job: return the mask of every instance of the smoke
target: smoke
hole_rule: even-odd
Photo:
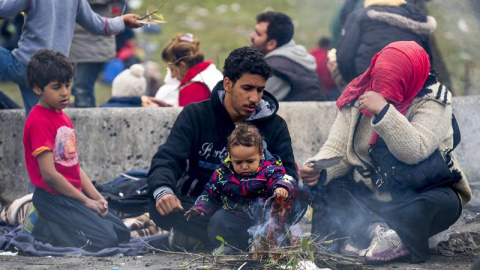
[[[301,230],[298,226],[294,228],[294,233],[291,233],[290,224],[292,223],[292,219],[302,212],[298,203],[292,197],[288,200],[278,199],[271,197],[264,201],[262,200],[254,204],[255,209],[254,213],[258,213],[257,217],[253,219],[256,220],[256,224],[249,228],[248,231],[250,238],[249,242],[252,252],[265,251],[287,245],[288,244],[294,242],[294,236],[301,235]]]

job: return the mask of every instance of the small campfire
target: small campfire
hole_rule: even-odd
[[[303,236],[296,233],[292,233],[288,223],[288,217],[292,210],[293,206],[291,202],[271,197],[265,201],[262,210],[262,216],[259,224],[250,228],[249,232],[252,236],[252,240],[249,252],[245,252],[237,249],[226,242],[221,237],[217,236],[217,239],[223,243],[217,250],[222,250],[226,245],[238,251],[238,253],[233,255],[219,255],[221,252],[211,255],[198,254],[185,252],[172,252],[153,248],[151,249],[169,253],[186,254],[193,258],[190,262],[175,269],[211,269],[300,269],[316,269],[314,265],[331,269],[363,269],[364,262],[360,258],[354,257],[350,257],[326,252],[325,246],[331,245],[334,240],[324,241],[313,236]],[[270,213],[266,213],[268,208]]]
[[[322,245],[323,241],[310,237],[302,237],[291,232],[288,223],[288,219],[293,207],[291,201],[287,201],[271,197],[265,201],[262,211],[262,217],[259,225],[253,227],[248,231],[253,235],[250,252],[246,254],[240,255],[217,256],[214,261],[214,269],[218,269],[224,267],[245,267],[245,269],[274,269],[278,268],[287,269],[303,269],[300,262],[310,261],[310,264],[315,264],[334,269],[362,269],[363,261],[356,258],[349,257],[335,254],[327,253]],[[270,211],[267,215],[266,211],[271,203]]]

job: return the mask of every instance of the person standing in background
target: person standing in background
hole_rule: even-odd
[[[424,11],[412,4],[408,3],[404,0],[386,0],[382,1],[374,0],[365,0],[363,9],[352,12],[347,18],[342,31],[342,35],[336,47],[336,54],[338,69],[344,81],[348,83],[367,70],[374,55],[380,51],[387,45],[396,41],[414,41],[420,45],[428,54],[432,63],[432,57],[429,40],[430,36],[436,28],[436,22],[434,18],[426,15]]]
[[[327,100],[332,101],[336,100],[340,94],[338,90],[330,72],[327,66],[328,59],[327,55],[330,48],[330,39],[326,37],[322,37],[318,42],[318,46],[312,48],[309,53],[314,56],[317,65],[316,72],[318,77],[321,84]]]
[[[96,103],[94,89],[95,83],[106,62],[114,58],[116,54],[115,41],[115,36],[99,36],[91,33],[77,23],[75,26],[74,35],[70,49],[70,53],[69,57],[75,66],[75,75],[72,93],[75,98],[74,103],[74,107],[81,108],[95,107]],[[119,0],[87,0],[93,11],[102,16],[110,18],[110,17],[121,15],[122,7],[118,4]]]

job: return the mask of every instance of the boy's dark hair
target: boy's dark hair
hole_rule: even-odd
[[[57,81],[59,83],[64,83],[71,80],[74,74],[74,67],[68,58],[62,53],[47,49],[39,49],[32,57],[27,68],[27,83],[30,88],[39,87],[43,91],[44,87],[53,81]]]
[[[267,41],[272,40],[276,40],[278,47],[282,46],[292,40],[294,33],[294,27],[291,18],[287,15],[283,13],[279,12],[268,11],[257,15],[256,19],[257,23],[264,22],[268,22],[267,33]]]
[[[244,146],[249,147],[253,146],[257,148],[260,154],[263,149],[263,139],[257,127],[251,124],[247,123],[243,123],[236,126],[236,127],[228,138],[227,148],[229,152],[232,146]]]
[[[251,47],[242,47],[232,51],[226,59],[225,62],[223,72],[224,77],[228,77],[234,84],[244,73],[259,75],[266,80],[271,76],[272,72],[271,68],[266,62],[263,55],[256,49]]]
[[[330,49],[330,39],[327,37],[321,37],[318,42],[318,46],[321,48],[328,49]]]

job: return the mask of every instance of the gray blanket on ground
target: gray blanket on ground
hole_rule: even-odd
[[[21,233],[21,225],[15,228],[9,227],[4,227],[0,228],[1,235],[0,236],[0,250],[18,252],[23,255],[38,256],[60,256],[71,255],[102,256],[112,256],[118,254],[123,254],[129,256],[142,255],[150,252],[148,249],[148,243],[153,242],[157,242],[162,239],[168,237],[168,235],[158,235],[141,238],[132,238],[128,244],[122,244],[117,247],[108,248],[97,252],[89,252],[80,248],[70,247],[57,247],[37,241],[30,235]]]

